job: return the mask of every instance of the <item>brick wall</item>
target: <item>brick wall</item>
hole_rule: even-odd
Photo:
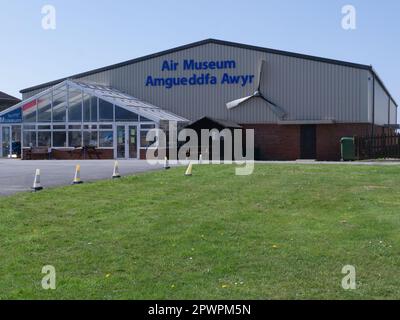
[[[340,140],[342,137],[363,136],[368,135],[371,131],[371,124],[331,124],[329,125],[317,125],[317,160],[324,161],[337,161],[341,159],[341,153]],[[376,132],[382,132],[381,128],[376,127]]]
[[[297,160],[300,156],[300,126],[296,125],[287,125],[261,124],[246,124],[241,126],[245,129],[255,129],[255,154],[256,160]]]
[[[67,160],[98,159],[102,160],[109,159],[114,159],[114,151],[111,149],[97,149],[96,154],[93,152],[89,152],[85,154],[79,149],[53,149],[50,156],[50,159],[57,160]],[[23,149],[23,159],[40,160],[49,160],[49,155],[35,154],[29,155],[29,149]]]
[[[263,124],[247,124],[242,125],[244,129],[255,129],[255,138],[256,158],[260,160],[296,160],[300,158],[300,125],[285,125]],[[364,136],[371,133],[371,124],[322,124],[316,126],[316,134],[317,138],[316,145],[317,160],[324,161],[337,161],[341,159],[340,138],[348,136]],[[381,127],[375,126],[375,134],[382,134],[385,130]]]

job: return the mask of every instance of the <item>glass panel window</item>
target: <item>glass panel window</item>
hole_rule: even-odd
[[[36,126],[34,125],[24,125],[24,130],[36,130]]]
[[[99,120],[102,121],[113,121],[114,115],[113,117],[114,112],[113,109],[113,104],[110,103],[101,99],[99,99]]]
[[[36,132],[34,131],[24,131],[23,134],[23,146],[26,147],[35,147],[36,145]]]
[[[97,97],[93,97],[87,94],[84,94],[83,99],[83,121],[86,122],[96,122],[98,121],[97,112],[97,107],[98,101]]]
[[[155,124],[142,124],[141,127],[143,129],[153,129],[155,128]]]
[[[138,120],[138,115],[123,108],[116,106],[115,107],[115,120],[118,121],[132,121],[137,122]]]
[[[143,129],[140,133],[140,147],[143,148],[147,148],[154,144],[156,141],[155,137],[153,141],[147,141],[146,138],[149,131],[147,130],[143,131]]]
[[[82,147],[82,132],[80,131],[69,131],[68,133],[69,143],[69,147],[73,147],[75,148]]]
[[[23,120],[24,123],[31,122],[36,122],[37,110],[37,100],[32,100],[34,101],[29,102],[22,106]]]
[[[46,131],[44,132],[38,132],[38,146],[41,147],[51,147],[51,133],[50,131]]]
[[[81,130],[81,125],[69,125],[69,127],[68,125],[69,129],[74,130]]]
[[[38,130],[51,130],[51,125],[38,125]]]
[[[51,111],[52,101],[52,97],[51,93],[38,98],[37,102],[38,104],[38,122],[50,122],[51,120]]]
[[[64,86],[61,88],[57,89],[53,91],[53,121],[56,122],[66,122],[67,98],[67,88],[68,87]]]
[[[97,125],[85,125],[82,127],[86,130],[90,130],[97,129]]]
[[[113,147],[114,135],[113,131],[100,131],[99,134],[99,147],[107,148],[111,148]]]
[[[80,90],[70,88],[68,98],[69,102],[68,117],[70,122],[82,122],[82,100],[83,96],[82,95],[82,91]]]
[[[53,147],[58,148],[63,148],[67,146],[66,139],[66,133],[65,131],[57,132],[59,131],[54,131],[53,134]]]
[[[97,147],[98,142],[97,144],[98,132],[96,131],[84,131],[83,134],[83,144],[84,146]]]
[[[100,129],[112,129],[113,128],[112,125],[100,125]]]
[[[149,119],[142,116],[140,116],[140,121],[143,122],[154,122],[154,121]]]
[[[65,130],[66,126],[64,125],[53,125],[53,129],[56,130]]]

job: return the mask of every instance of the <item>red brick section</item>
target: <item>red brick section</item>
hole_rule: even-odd
[[[285,125],[263,124],[245,124],[241,126],[245,129],[255,129],[255,154],[256,160],[295,160],[300,158],[300,125]]]
[[[285,125],[263,124],[246,124],[242,125],[244,129],[255,129],[255,152],[257,160],[296,160],[300,158],[300,125]],[[340,139],[343,137],[364,136],[371,133],[371,124],[322,124],[316,126],[317,144],[316,148],[317,154],[317,160],[324,161],[337,161],[341,159]],[[383,127],[375,126],[375,134],[382,134],[384,131]]]
[[[94,152],[89,152],[85,154],[79,149],[53,149],[51,153],[50,159],[57,160],[80,160],[87,159],[85,160],[94,159],[114,159],[114,153],[113,149],[96,149],[97,154],[92,153]],[[32,154],[32,160],[47,160],[50,158],[45,155],[36,155]],[[23,158],[28,159],[27,153],[29,149],[23,149]]]
[[[340,141],[342,137],[365,136],[371,132],[371,124],[329,124],[327,125],[317,125],[317,160],[324,161],[337,161],[341,159],[341,150]],[[380,128],[376,128],[376,130],[381,131]]]

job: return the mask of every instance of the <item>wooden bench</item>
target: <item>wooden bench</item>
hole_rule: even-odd
[[[33,158],[41,156],[45,156],[46,159],[50,159],[51,155],[51,148],[45,147],[31,147],[27,153],[26,154],[28,160],[32,160]]]

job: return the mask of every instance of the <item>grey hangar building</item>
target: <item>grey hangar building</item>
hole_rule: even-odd
[[[212,39],[208,39],[154,54],[42,84],[21,90],[22,100],[0,112],[0,157],[31,159],[41,158],[66,159],[90,158],[93,154],[99,159],[144,159],[151,142],[146,141],[146,133],[153,128],[166,127],[166,123],[173,121],[189,127],[255,129],[255,157],[260,160],[283,160],[314,159],[324,161],[340,160],[340,138],[347,136],[362,136],[390,132],[398,128],[397,117],[398,105],[372,66],[329,59]]]

